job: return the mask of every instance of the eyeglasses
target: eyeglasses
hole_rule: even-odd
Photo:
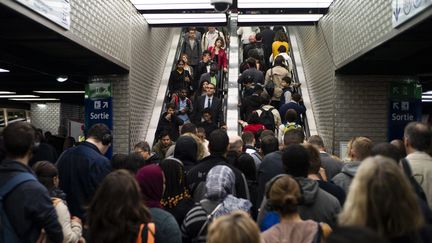
[[[216,88],[212,87],[208,86],[207,89],[214,89]]]

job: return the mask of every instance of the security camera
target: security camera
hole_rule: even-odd
[[[233,4],[233,0],[210,0],[211,5],[213,5],[216,11],[223,12],[227,11],[232,4]]]

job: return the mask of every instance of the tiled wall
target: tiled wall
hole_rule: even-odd
[[[130,73],[126,75],[105,76],[102,78],[111,80],[113,85],[113,115],[114,137],[114,153],[129,153],[130,146],[145,138],[150,116],[153,111],[155,100],[173,35],[173,29],[167,28],[150,28],[143,17],[128,0],[108,0],[104,1],[98,0],[76,0],[70,1],[71,7],[71,25],[69,31],[57,30],[73,41],[77,41],[84,46],[103,55],[112,61],[121,63],[129,67]],[[62,133],[65,132],[65,124],[70,117],[76,117],[83,118],[84,113],[82,107],[78,109],[62,104],[62,108],[57,115],[58,124],[55,129],[56,134],[59,126]]]
[[[392,28],[391,21],[391,1],[380,1],[336,0],[331,7],[329,13],[320,20],[316,26],[290,27],[290,35],[295,35],[299,44],[314,113],[316,119],[318,132],[323,138],[328,150],[339,155],[340,142],[347,141],[354,136],[369,136],[376,142],[387,141],[388,92],[390,81],[403,80],[407,77],[395,76],[369,76],[339,75],[335,73],[336,68],[356,58],[360,54],[373,48],[399,31]]]
[[[31,121],[32,125],[43,130],[43,132],[49,131],[53,134],[57,134],[60,126],[60,103],[47,103],[43,105],[37,105],[36,103],[32,103],[31,108]]]

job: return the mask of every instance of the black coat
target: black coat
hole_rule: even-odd
[[[191,81],[192,83],[192,78],[187,70],[182,70],[184,71],[180,73],[176,70],[173,70],[171,73],[169,80],[168,87],[171,94],[180,90],[183,88],[185,88],[189,91],[190,91]],[[185,81],[186,76],[187,77],[189,77],[190,82]]]
[[[179,126],[183,125],[184,121],[179,118],[175,115],[172,115],[171,121],[166,118],[167,114],[165,111],[159,121],[155,136],[158,138],[164,130],[168,131],[171,139],[172,141],[176,141],[179,136]]]

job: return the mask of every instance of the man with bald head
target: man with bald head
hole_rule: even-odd
[[[427,153],[431,146],[432,132],[430,128],[427,124],[416,122],[411,122],[405,127],[404,134],[404,143],[407,155],[406,159],[411,167],[412,173],[417,182],[419,183],[426,195],[429,207],[432,207],[432,157]]]

